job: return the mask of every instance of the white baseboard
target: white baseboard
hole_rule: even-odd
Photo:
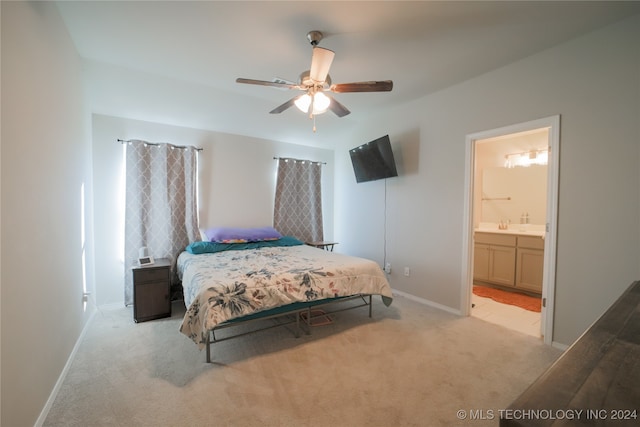
[[[412,300],[419,303],[439,309],[456,315],[461,316],[462,314],[460,310],[457,310],[447,306],[419,297],[413,295],[405,292],[396,290],[392,290],[393,294],[402,297]]]
[[[565,351],[571,346],[565,344],[554,341],[552,341],[551,346],[560,350]]]
[[[92,322],[97,311],[94,309],[91,314],[77,340],[71,353],[47,401],[33,427],[41,427],[46,419],[47,416],[67,375],[71,365],[89,327]]]
[[[462,314],[460,310],[457,310],[447,306],[419,297],[413,295],[402,291],[394,290],[391,292],[395,295],[406,298],[425,305],[440,309],[447,312],[457,315],[461,316]],[[562,351],[566,351],[570,346],[559,342],[553,341],[551,344],[551,346],[558,349]]]

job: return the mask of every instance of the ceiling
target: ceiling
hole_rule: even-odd
[[[368,115],[377,114],[508,64],[603,26],[640,12],[640,2],[585,1],[554,2],[418,1],[295,2],[147,1],[80,2],[63,1],[56,3],[80,55],[84,59],[92,111],[97,113],[315,146],[329,145]],[[310,29],[322,31],[325,37],[319,45],[336,52],[330,72],[333,83],[391,79],[394,83],[393,92],[333,94],[352,113],[341,119],[329,112],[317,117],[317,133],[306,115],[293,107],[278,115],[268,114],[271,110],[300,92],[235,83],[237,77],[265,80],[279,78],[294,81],[310,66],[311,47],[305,36]]]

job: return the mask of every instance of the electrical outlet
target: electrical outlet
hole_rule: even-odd
[[[385,264],[384,271],[388,274],[392,273],[391,272],[391,264],[392,263],[388,262]]]
[[[409,267],[405,267],[404,270],[404,276],[409,277],[410,275],[410,269]]]

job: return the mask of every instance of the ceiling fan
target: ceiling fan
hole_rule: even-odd
[[[336,84],[332,83],[329,70],[335,55],[333,51],[317,46],[324,36],[320,31],[310,31],[306,36],[312,46],[312,58],[310,70],[302,72],[297,83],[280,80],[274,81],[269,81],[240,78],[235,79],[237,83],[260,85],[286,89],[295,89],[305,92],[289,100],[272,110],[270,114],[279,114],[294,105],[304,112],[308,113],[310,118],[330,110],[339,117],[347,116],[351,112],[333,97],[325,94],[325,92],[341,93],[358,92],[376,92],[391,91],[394,83],[390,80],[378,81],[368,81]]]

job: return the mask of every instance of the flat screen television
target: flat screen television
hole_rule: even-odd
[[[397,176],[397,170],[390,142],[389,136],[386,135],[350,150],[350,155],[357,183],[382,179]]]

